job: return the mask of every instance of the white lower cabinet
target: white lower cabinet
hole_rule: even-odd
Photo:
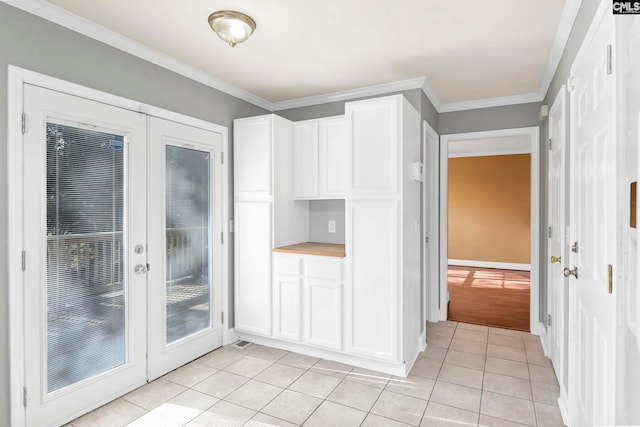
[[[274,286],[274,338],[303,342],[307,345],[333,350],[343,350],[343,299],[344,259],[309,255],[274,254]]]
[[[343,307],[342,288],[342,283],[334,281],[305,278],[305,302],[304,306],[305,316],[305,342],[310,345],[327,348],[334,350],[342,350]]]
[[[274,336],[278,338],[295,341],[301,341],[302,337],[302,318],[301,314],[302,302],[302,278],[294,276],[278,275],[274,281],[274,311],[275,316],[274,323]]]

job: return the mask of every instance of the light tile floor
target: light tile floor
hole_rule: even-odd
[[[253,344],[242,350],[228,346],[210,353],[72,422],[69,426],[151,426],[155,427],[194,426],[242,426],[255,427],[278,426],[360,426],[364,427],[425,426],[563,426],[557,402],[559,388],[550,361],[543,355],[539,338],[523,332],[452,322],[427,324],[428,349],[419,356],[408,378],[395,377],[320,359]]]

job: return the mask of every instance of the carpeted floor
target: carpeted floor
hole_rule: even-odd
[[[529,331],[530,323],[530,273],[526,271],[503,270],[466,267],[449,266],[448,275],[448,286],[450,298],[448,310],[448,319],[461,322],[500,327],[525,331]]]

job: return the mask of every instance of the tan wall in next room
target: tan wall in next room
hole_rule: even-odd
[[[530,264],[530,154],[449,158],[448,223],[448,259],[454,259],[509,263]]]

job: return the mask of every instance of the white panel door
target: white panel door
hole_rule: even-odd
[[[233,143],[234,163],[234,188],[235,196],[272,196],[272,151],[273,119],[270,115],[251,118],[234,120],[234,139]]]
[[[608,74],[607,46],[612,44],[613,20],[610,9],[594,22],[596,30],[592,39],[587,39],[572,69],[571,109],[572,113],[570,208],[571,242],[577,250],[572,254],[569,267],[577,269],[578,277],[572,280],[570,292],[574,339],[570,356],[570,406],[574,426],[613,425],[614,420],[616,344],[614,327],[616,314],[615,294],[610,293],[608,281],[608,265],[616,266],[616,186],[615,78],[613,73]]]
[[[27,426],[59,425],[146,382],[146,253],[137,253],[133,248],[146,245],[146,127],[144,115],[30,85],[24,85],[24,106],[28,124],[24,139],[25,158],[24,171],[24,244],[26,267],[24,274],[25,376]]]
[[[149,121],[149,231],[149,262],[151,267],[148,274],[149,324],[155,326],[149,329],[149,380],[154,379],[222,345],[221,305],[222,267],[222,213],[221,134],[150,116]]]
[[[397,361],[399,354],[398,346],[399,304],[400,287],[398,266],[399,262],[399,217],[400,205],[398,201],[355,201],[347,200],[347,230],[351,230],[346,241],[347,258],[351,260],[346,297],[347,351],[355,354],[393,361]]]
[[[348,195],[384,195],[395,194],[399,193],[400,132],[401,96],[394,96],[350,103],[346,104],[348,159],[350,167],[348,177]]]
[[[548,236],[548,253],[550,257],[547,272],[547,294],[548,298],[547,309],[550,316],[551,322],[547,322],[550,344],[550,356],[558,379],[562,382],[564,377],[565,330],[567,326],[565,320],[565,279],[562,270],[562,258],[566,258],[564,237],[565,233],[565,142],[566,138],[565,127],[565,109],[566,89],[563,85],[551,108],[549,115],[549,128],[550,148],[548,154],[548,173],[547,182],[548,204],[548,224],[550,228]]]
[[[320,123],[319,168],[319,196],[322,198],[344,198],[346,194],[347,166],[347,139],[346,120],[344,116],[321,119]]]
[[[234,278],[235,296],[235,326],[237,330],[264,335],[271,335],[271,323],[272,303],[271,299],[272,243],[272,202],[247,201],[235,203],[235,235],[234,256],[235,270]]]
[[[343,322],[342,324],[343,312],[342,283],[333,281],[305,278],[305,324],[306,328],[305,339],[305,343],[312,345],[337,350],[342,350],[342,334]]]
[[[293,192],[294,198],[298,198],[305,199],[318,197],[318,161],[319,123],[317,120],[294,123],[293,128]]]
[[[619,192],[622,198],[618,201],[621,237],[619,257],[621,261],[620,272],[624,277],[617,289],[618,316],[617,335],[618,362],[616,368],[616,425],[640,425],[640,406],[637,401],[640,394],[640,328],[640,279],[639,271],[640,263],[640,235],[638,228],[640,218],[637,207],[637,185],[640,175],[640,90],[636,82],[640,71],[640,22],[640,15],[616,21],[617,58],[616,63],[618,73],[618,110],[620,151],[618,154]],[[633,202],[636,206],[635,215],[631,207]]]

